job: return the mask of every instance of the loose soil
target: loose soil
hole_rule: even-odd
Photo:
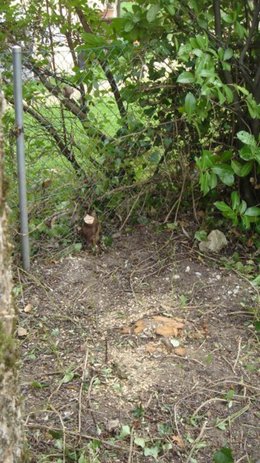
[[[231,447],[235,462],[255,462],[260,458],[259,439],[260,398],[258,340],[254,329],[252,311],[256,308],[257,292],[248,280],[218,265],[219,256],[202,256],[186,237],[167,233],[157,233],[141,226],[132,233],[115,238],[112,247],[95,255],[87,250],[77,255],[56,259],[51,257],[35,261],[30,274],[18,273],[18,277],[23,284],[23,291],[20,303],[20,337],[22,352],[21,377],[25,419],[31,462],[130,463],[144,462],[207,463],[213,461],[213,454],[223,447]]]

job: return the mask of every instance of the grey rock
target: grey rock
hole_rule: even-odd
[[[208,235],[206,240],[199,243],[199,247],[200,251],[205,252],[213,252],[218,253],[226,246],[227,246],[228,242],[224,233],[219,230],[215,229],[217,230],[212,230]]]

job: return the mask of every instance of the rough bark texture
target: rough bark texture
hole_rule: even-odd
[[[16,316],[14,307],[12,302],[11,291],[12,285],[10,261],[10,252],[7,237],[7,214],[5,204],[3,174],[3,134],[1,121],[3,109],[3,98],[0,92],[0,463],[20,463],[22,460],[22,441],[20,409],[17,381],[18,377],[17,354],[15,342],[13,338],[13,332]]]

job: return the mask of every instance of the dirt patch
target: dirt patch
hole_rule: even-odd
[[[182,237],[151,232],[144,227],[129,235],[122,236],[109,251],[95,256],[87,251],[76,257],[67,257],[58,261],[48,260],[34,263],[31,275],[19,275],[24,287],[20,305],[20,326],[28,332],[21,340],[23,362],[22,373],[22,389],[25,402],[25,419],[33,462],[148,462],[209,463],[215,451],[222,447],[231,447],[236,461],[254,462],[260,457],[259,444],[260,391],[258,371],[259,365],[258,353],[259,341],[255,334],[248,308],[256,306],[256,292],[246,280],[218,266],[216,261],[202,256]]]

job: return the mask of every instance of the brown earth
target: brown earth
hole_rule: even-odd
[[[28,434],[28,445],[34,462],[107,462],[134,463],[141,462],[208,463],[213,461],[213,454],[222,447],[231,447],[235,462],[256,462],[260,457],[259,439],[260,427],[259,341],[253,327],[253,313],[257,308],[257,291],[248,280],[218,265],[218,257],[204,256],[191,246],[187,238],[163,233],[158,234],[141,227],[132,234],[119,237],[110,249],[97,255],[87,251],[57,260],[52,258],[35,261],[30,275],[17,272],[23,287],[20,303],[20,336],[22,351],[22,390],[25,403],[25,424]]]

